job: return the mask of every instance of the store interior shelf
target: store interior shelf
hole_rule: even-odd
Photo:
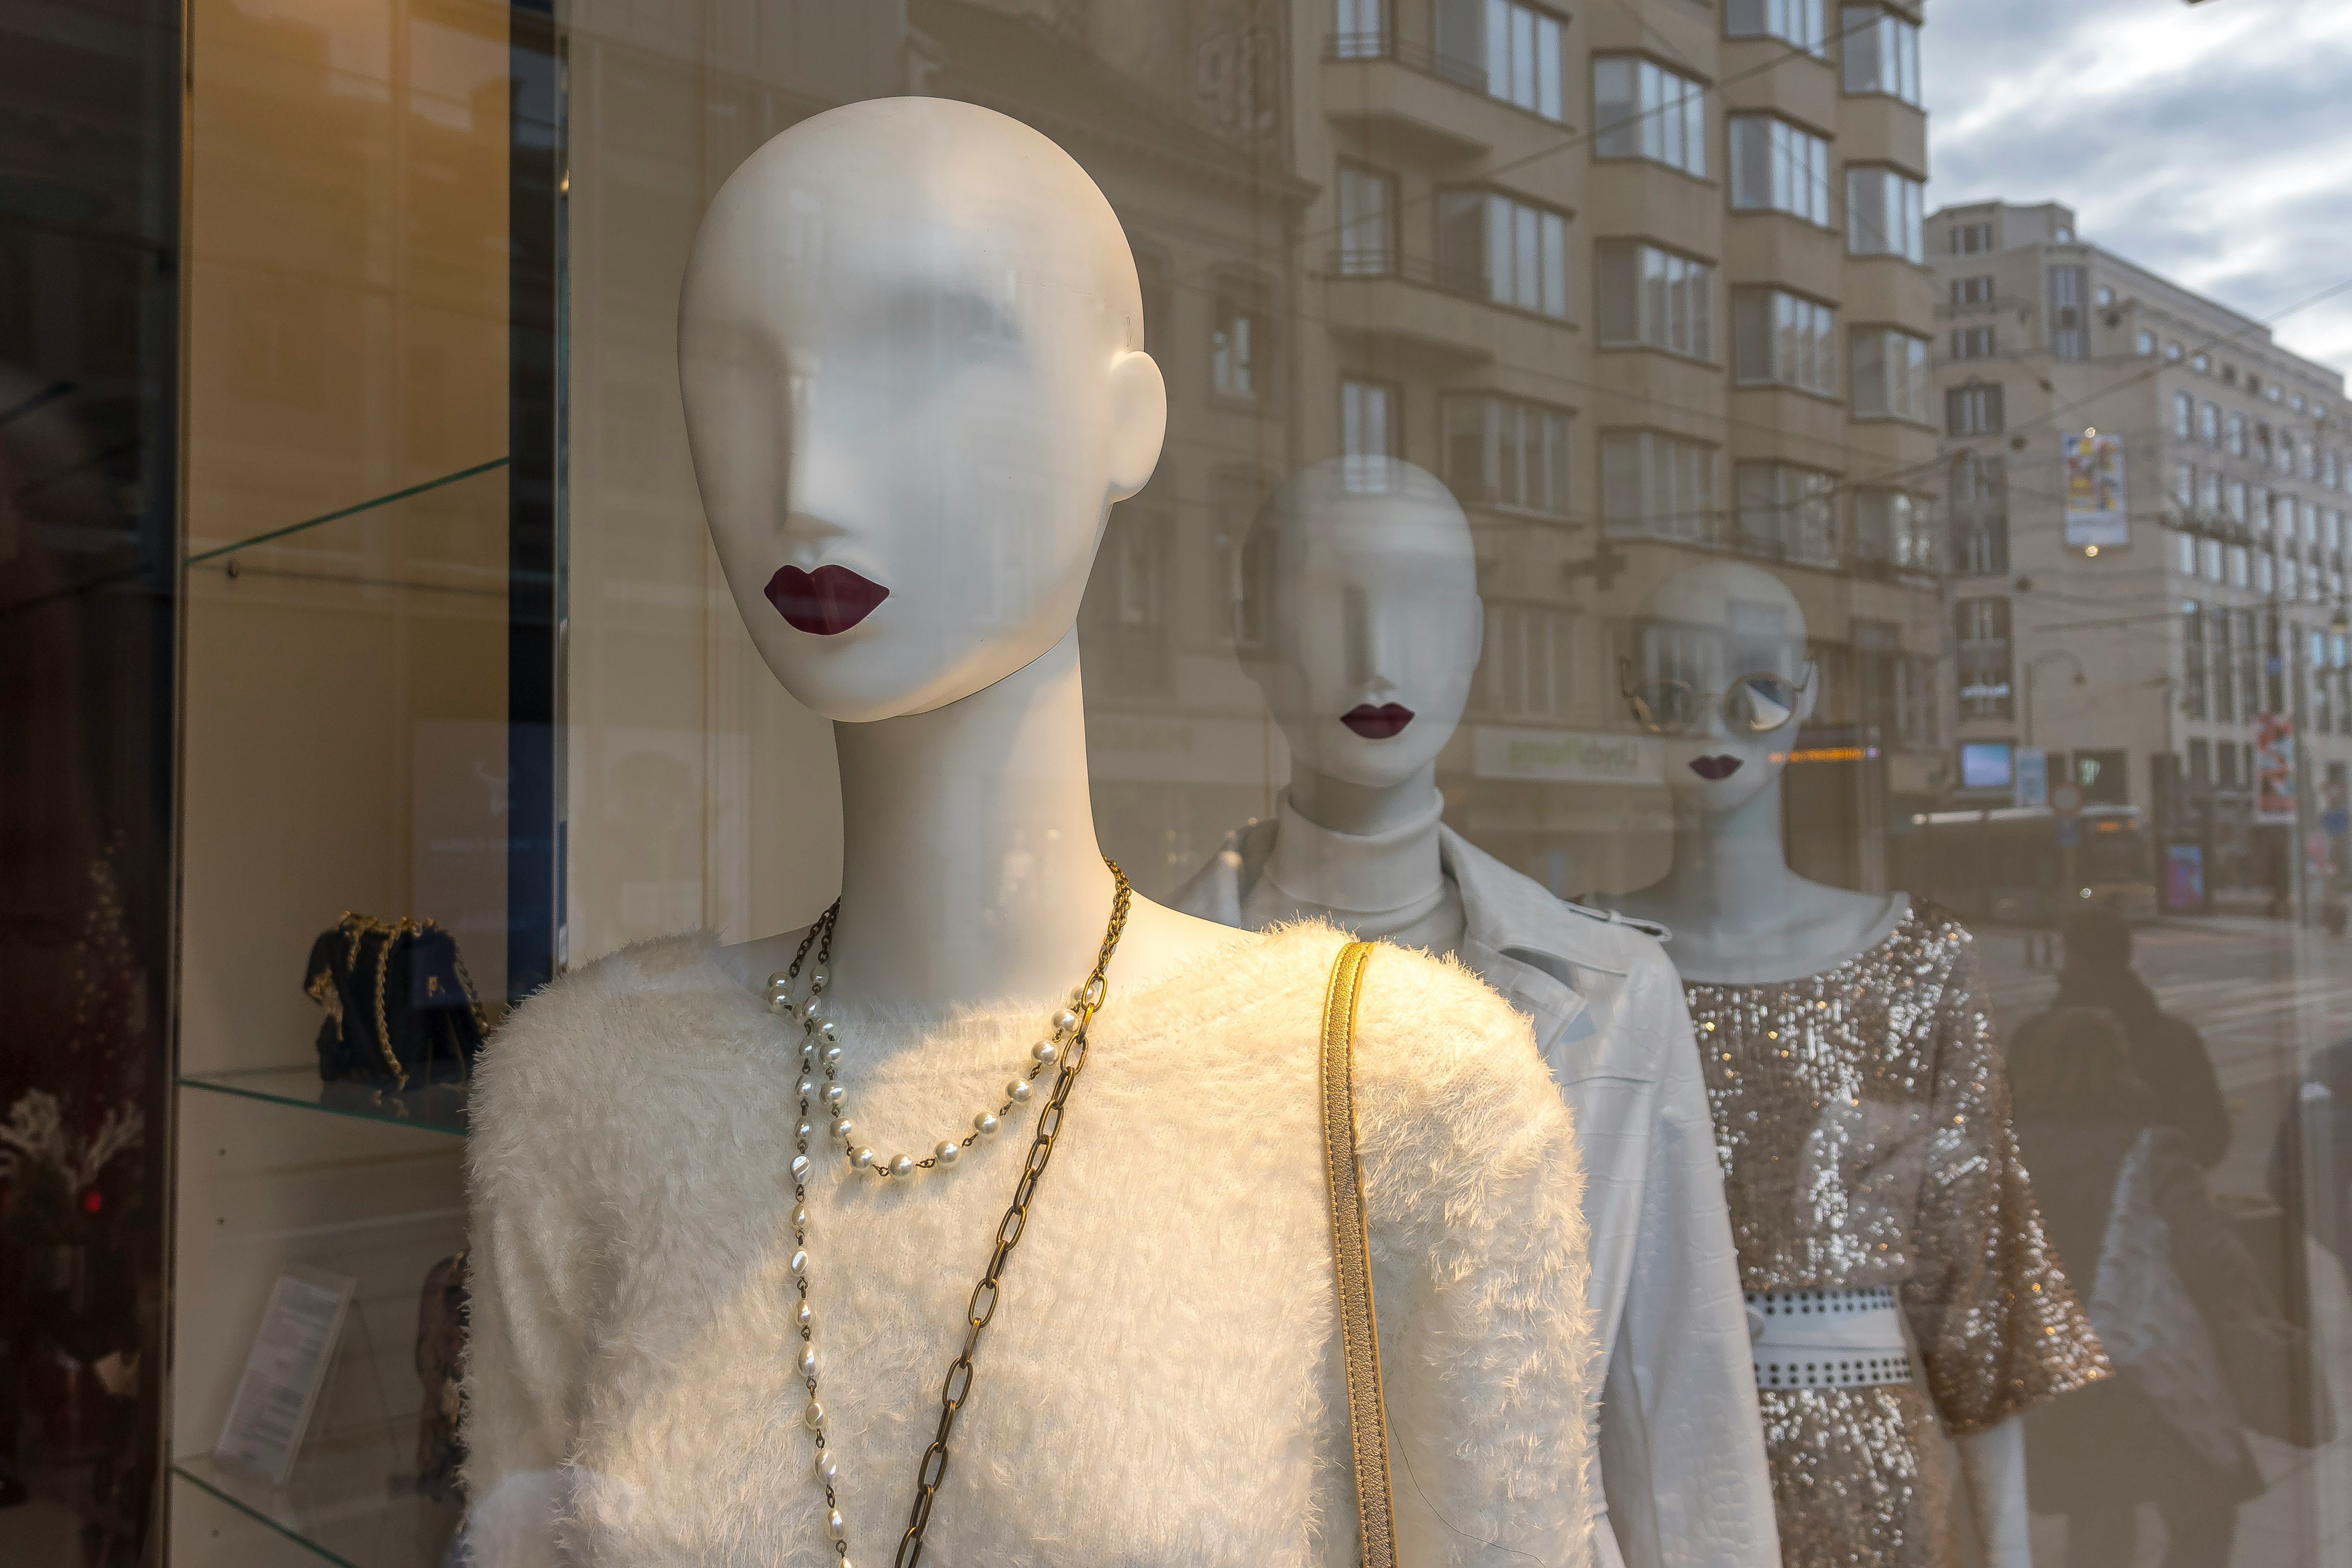
[[[397,1092],[352,1082],[322,1083],[315,1067],[306,1065],[184,1074],[179,1081],[184,1087],[241,1096],[299,1108],[461,1135],[467,1131],[466,1090],[464,1085],[440,1084]]]
[[[173,1473],[323,1559],[344,1568],[434,1568],[445,1561],[458,1507],[418,1496],[397,1469],[401,1458],[387,1438],[306,1453],[289,1486],[275,1486],[203,1454],[175,1460]]]

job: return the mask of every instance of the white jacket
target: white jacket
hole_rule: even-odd
[[[1710,1116],[1681,980],[1649,925],[1559,900],[1441,824],[1441,864],[1462,898],[1465,932],[1458,956],[1532,1021],[1538,1048],[1576,1118],[1586,1172],[1584,1210],[1591,1242],[1590,1300],[1607,1370],[1598,1420],[1595,1561],[1640,1568],[1770,1568],[1780,1562],[1744,1305]],[[1169,902],[1199,916],[1235,924],[1276,840],[1278,818],[1244,828]]]

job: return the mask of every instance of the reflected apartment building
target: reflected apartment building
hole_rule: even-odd
[[[1918,83],[1919,18],[1910,8],[1794,0],[1630,0],[1570,15],[1513,0],[1299,0],[1291,12],[1296,169],[1318,188],[1298,242],[1302,457],[1392,453],[1439,473],[1468,509],[1479,544],[1487,642],[1469,716],[1441,768],[1450,821],[1557,893],[1638,885],[1664,872],[1665,847],[1655,759],[1620,700],[1619,660],[1630,618],[1650,588],[1696,559],[1728,554],[1774,570],[1803,606],[1822,690],[1790,807],[1794,851],[1811,873],[1860,887],[1885,884],[1885,831],[1950,783],[1928,357],[1935,300],[1921,235],[1927,135]]]
[[[2271,329],[2082,238],[2069,207],[1986,203],[1939,210],[1926,225],[1938,284],[1937,370],[1953,532],[1958,734],[1969,767],[1958,803],[2007,800],[2011,748],[2042,747],[2051,779],[2073,779],[2095,803],[2137,807],[2151,828],[2160,892],[2169,908],[2285,909],[2297,896],[2294,846],[2309,851],[2308,896],[2346,853],[2340,814],[2352,760],[2352,702],[2347,696],[2346,555],[2352,455],[2342,376],[2275,343]],[[2071,497],[2065,443],[2081,452],[2095,437],[2120,453],[2105,477],[2119,493]],[[2291,730],[2302,755],[2273,742]]]
[[[1280,738],[1238,660],[1264,631],[1247,528],[1262,498],[1298,468],[1338,455],[1399,455],[1437,473],[1464,502],[1479,542],[1487,646],[1467,719],[1440,768],[1452,821],[1559,892],[1638,884],[1664,862],[1655,760],[1618,699],[1617,648],[1646,590],[1688,561],[1729,553],[1782,575],[1804,607],[1822,687],[1792,826],[1811,871],[1863,886],[1885,876],[1881,834],[1951,781],[1927,360],[1935,298],[1920,237],[1925,153],[1916,16],[1901,8],[1798,0],[1631,0],[1576,15],[1504,0],[908,0],[844,17],[785,5],[745,33],[722,6],[681,4],[656,26],[638,8],[585,5],[572,31],[569,224],[607,236],[572,287],[570,653],[596,712],[570,711],[571,908],[589,952],[697,918],[721,930],[771,928],[793,894],[726,883],[782,825],[749,786],[768,756],[824,740],[769,692],[706,559],[675,396],[668,320],[694,213],[750,146],[830,102],[895,90],[968,98],[1026,120],[1066,148],[1101,185],[1128,231],[1144,287],[1147,340],[1171,392],[1166,455],[1147,490],[1115,508],[1081,618],[1098,831],[1147,894],[1172,889],[1240,823],[1268,812],[1288,767]],[[701,800],[667,838],[593,832],[650,794]],[[676,721],[698,711],[732,738],[708,744]]]

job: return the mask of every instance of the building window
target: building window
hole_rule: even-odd
[[[2226,415],[2224,446],[2231,455],[2242,457],[2246,456],[2248,452],[2248,422],[2242,413],[2231,410]]]
[[[1911,22],[1874,5],[1843,5],[1842,26],[1844,91],[1854,94],[1884,93],[1916,107],[1921,105],[1918,27]]]
[[[1388,489],[1391,460],[1401,456],[1402,390],[1388,383],[1349,377],[1342,381],[1340,392],[1342,478],[1344,487],[1350,491],[1379,492]]]
[[[2175,556],[2174,570],[2181,577],[2194,577],[2197,570],[2197,540],[2193,535],[2179,531],[2172,536],[2175,541]]]
[[[1342,276],[1384,276],[1393,270],[1396,250],[1395,226],[1397,211],[1395,178],[1391,174],[1362,165],[1343,162],[1339,166],[1336,183],[1339,220],[1339,245],[1336,271]]]
[[[1956,255],[1986,253],[1994,250],[1994,225],[1988,221],[1970,224],[1952,225],[1948,231],[1948,246],[1950,253]],[[1985,283],[1989,298],[1991,278],[1968,280]]]
[[[1270,319],[1266,291],[1255,279],[1223,275],[1214,286],[1211,351],[1212,384],[1217,395],[1255,401],[1265,392],[1265,371],[1271,361]]]
[[[2200,405],[2198,416],[2198,436],[2204,444],[2210,446],[2217,444],[2219,438],[2219,412],[2215,404],[2208,402]]]
[[[1698,177],[1706,175],[1706,135],[1705,86],[1643,57],[1612,57],[1593,61],[1595,116],[1598,126],[1596,152],[1599,156],[1648,159]]]
[[[1731,168],[1731,205],[1738,210],[1785,212],[1823,227],[1832,225],[1829,146],[1823,139],[1773,116],[1735,115],[1728,120]]]
[[[1604,432],[1600,442],[1601,500],[1604,531],[1612,535],[1648,537],[1693,542],[1712,542],[1716,537],[1715,447],[1660,432],[1631,430]]]
[[[1995,298],[1995,278],[1987,275],[1950,280],[1949,287],[1950,302],[1955,305],[1988,303]]]
[[[2173,434],[2178,439],[2186,440],[2191,437],[2194,414],[2194,401],[2187,392],[2175,392],[2172,400],[2172,415]]]
[[[1728,0],[1726,8],[1726,35],[1736,37],[1774,37],[1819,56],[1826,55],[1824,0]]]
[[[1776,462],[1745,462],[1735,465],[1735,523],[1737,542],[1741,549],[1768,558],[1819,566],[1836,566],[1840,560],[1835,528],[1835,477],[1828,473]]]
[[[1831,307],[1778,289],[1741,287],[1732,291],[1735,381],[1748,384],[1780,384],[1832,397],[1837,393],[1834,312]]]
[[[1974,384],[1948,390],[1946,396],[1946,426],[1948,436],[1968,436],[1998,434],[2004,428],[2002,389],[2000,385]]]
[[[1574,679],[1575,616],[1554,607],[1492,601],[1486,606],[1486,628],[1480,666],[1485,684],[1486,704],[1498,717],[1559,721],[1570,716],[1578,685]]]
[[[1559,410],[1500,395],[1447,395],[1441,403],[1445,484],[1463,500],[1565,517],[1572,506],[1569,479],[1569,413]]]
[[[1555,16],[1516,0],[1436,0],[1435,29],[1441,73],[1555,122],[1562,119],[1562,23]]]
[[[1962,454],[1948,467],[1946,501],[1953,535],[1956,569],[1962,576],[2005,576],[2009,570],[2005,463],[2001,457]]]
[[[1113,508],[1082,605],[1081,618],[1085,630],[1085,680],[1107,693],[1123,695],[1166,695],[1173,692],[1173,526],[1167,514],[1121,505]]]
[[[2088,358],[2088,335],[2085,300],[2086,269],[2079,266],[2055,266],[2049,268],[2051,323],[2050,341],[2052,353],[2058,359],[2081,360]]]
[[[1597,248],[1598,340],[1603,345],[1645,346],[1704,360],[1712,358],[1711,309],[1712,270],[1711,267],[1637,241],[1606,241]]]
[[[1493,192],[1454,189],[1439,192],[1438,268],[1441,281],[1456,291],[1479,295],[1501,304],[1563,319],[1568,315],[1567,220],[1564,214]]]
[[[2013,716],[2012,668],[2009,601],[2003,598],[1959,600],[1954,605],[1959,711],[1962,719],[2009,719]]]
[[[1265,476],[1253,469],[1232,467],[1216,470],[1210,478],[1217,563],[1224,603],[1223,640],[1241,649],[1259,649],[1266,646],[1273,611],[1273,579],[1276,563],[1276,536],[1269,530],[1253,528],[1252,522],[1271,486]]]
[[[2163,357],[2168,363],[2178,363],[2183,359],[2183,346],[2176,340],[2167,340],[2164,346]]]
[[[2134,351],[2137,357],[2151,357],[2155,355],[2157,340],[2154,332],[2145,329],[2140,329],[2135,332]]]
[[[1894,329],[1856,329],[1851,340],[1853,408],[1858,418],[1886,417],[1931,423],[1929,398],[1929,343],[1927,339]]]
[[[2222,509],[2221,475],[2217,471],[2210,470],[2202,472],[2200,479],[2201,509],[2206,515],[2218,517]]]
[[[1989,326],[1954,329],[1951,335],[1951,359],[1963,360],[1993,357],[1997,351],[1996,328]]]
[[[1918,498],[1899,490],[1863,486],[1853,492],[1853,536],[1857,561],[1906,572],[1932,573],[1937,570],[1936,549],[1927,508]]]
[[[1847,169],[1848,251],[1854,256],[1895,256],[1916,262],[1924,261],[1923,214],[1923,188],[1921,183],[1887,167],[1865,166]]]
[[[1385,0],[1335,0],[1332,55],[1340,59],[1383,57],[1389,51],[1389,32]]]
[[[2250,585],[2250,555],[2248,547],[2241,544],[2231,544],[2226,547],[2225,555],[2226,580],[2231,586],[2244,588]]]
[[[2205,615],[2193,600],[2183,606],[2184,676],[2183,703],[2186,716],[2200,720],[2209,717],[2207,653],[2204,638]],[[2210,760],[2207,742],[2192,739],[2189,744],[2190,781],[2200,788],[2210,782]]]
[[[2229,518],[2242,525],[2248,521],[2247,487],[2243,480],[2231,479],[2225,482],[2223,488],[2223,511]]]

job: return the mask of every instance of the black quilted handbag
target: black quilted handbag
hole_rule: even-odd
[[[316,1040],[321,1079],[328,1082],[351,1082],[398,1092],[423,1085],[463,1082],[468,1076],[485,1034],[479,1005],[453,937],[432,921],[404,918],[395,924],[346,912],[337,925],[316,939],[309,961],[304,989],[327,1011]]]

